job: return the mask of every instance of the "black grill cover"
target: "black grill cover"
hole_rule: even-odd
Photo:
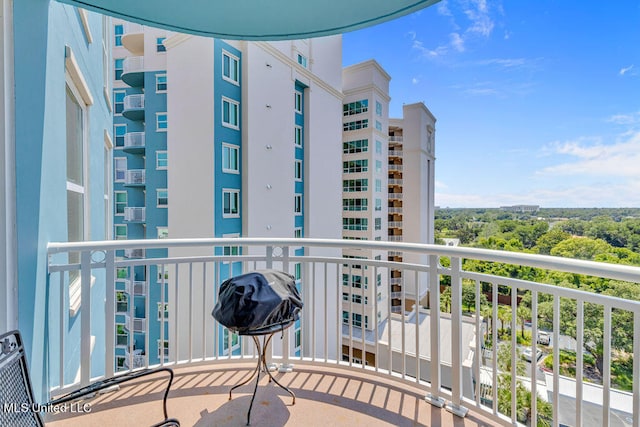
[[[213,317],[220,323],[229,329],[240,334],[281,325],[287,324],[298,319],[303,305],[300,295],[295,285],[294,277],[284,272],[273,270],[261,270],[233,277],[223,282],[220,287],[218,301],[212,313]]]

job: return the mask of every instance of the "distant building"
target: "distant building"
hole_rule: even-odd
[[[508,212],[521,213],[534,213],[538,212],[540,208],[539,205],[514,205],[512,206],[502,206],[501,205],[500,210]]]

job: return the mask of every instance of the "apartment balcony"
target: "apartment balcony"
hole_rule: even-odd
[[[389,235],[388,237],[388,241],[391,242],[402,242],[403,240],[403,236],[401,235]]]
[[[131,120],[138,121],[143,121],[145,117],[145,110],[144,112],[145,105],[144,98],[144,94],[133,94],[125,96],[123,110],[122,115],[127,118]]]
[[[388,142],[398,143],[403,143],[403,136],[389,136]]]
[[[403,170],[403,165],[401,164],[389,164],[388,166],[388,170],[391,171],[395,171],[402,172]]]
[[[388,227],[391,228],[402,228],[403,224],[403,221],[389,221],[388,223]]]
[[[140,318],[132,317],[129,315],[125,315],[125,329],[131,332],[138,333],[142,333],[146,331],[146,323],[147,323],[145,318]]]
[[[389,157],[395,157],[402,158],[403,154],[403,151],[401,150],[391,150],[391,148],[388,152]]]
[[[146,185],[146,171],[143,169],[134,169],[130,170],[127,170],[125,174],[125,181],[123,185],[133,187],[142,187]]]
[[[145,150],[145,132],[129,132],[124,135],[124,142],[123,151],[133,154],[144,154]],[[144,109],[143,112],[144,115]]]
[[[388,184],[391,186],[402,186],[403,184],[403,179],[393,178],[389,178],[388,180]]]
[[[388,213],[391,214],[400,214],[404,211],[402,211],[402,207],[388,207]]]
[[[124,28],[124,33],[122,37],[122,45],[130,52],[134,55],[139,56],[144,56],[144,30],[142,25],[134,23],[126,22]]]
[[[146,253],[145,249],[135,248],[125,248],[124,251],[124,257],[128,259],[141,259],[145,258],[145,253]]]
[[[147,288],[145,281],[137,281],[125,280],[125,292],[130,295],[137,296],[146,296],[146,292]]]
[[[252,384],[241,387],[229,402],[229,388],[255,368],[256,354],[250,337],[240,337],[237,355],[226,355],[219,344],[222,330],[210,314],[222,273],[234,265],[244,272],[270,268],[299,274],[303,302],[299,333],[290,327],[272,341],[267,360],[281,368],[276,378],[297,393],[296,405],[264,379],[252,417],[263,425],[511,425],[545,422],[551,425],[640,425],[640,386],[635,382],[632,391],[617,390],[611,381],[614,356],[621,353],[613,337],[612,313],[629,312],[634,327],[626,338],[634,342],[628,357],[640,361],[640,302],[519,279],[464,270],[465,260],[529,267],[597,279],[640,283],[640,268],[521,253],[422,244],[312,239],[223,238],[219,239],[174,239],[68,243],[50,243],[48,248],[47,283],[56,288],[56,294],[68,298],[65,276],[75,269],[81,277],[93,276],[107,284],[81,287],[81,314],[74,328],[68,326],[64,299],[49,300],[49,343],[62,343],[49,349],[49,394],[58,395],[84,384],[97,375],[112,376],[115,372],[116,323],[103,320],[115,317],[115,272],[125,268],[157,266],[168,273],[159,304],[169,304],[170,315],[161,321],[161,331],[168,327],[170,341],[160,364],[174,368],[177,376],[169,398],[169,413],[186,425],[241,424],[246,417]],[[366,310],[394,313],[370,330],[364,331],[353,325],[342,326],[342,266],[354,261],[340,255],[354,249],[363,254],[393,251],[423,255],[424,264],[414,262],[402,264],[404,295],[418,295],[425,284],[430,285],[429,308],[399,306],[396,292],[387,299],[370,298],[368,307],[347,301],[345,310],[364,316]],[[583,360],[586,322],[601,324],[604,356],[600,386],[578,368],[575,378],[526,366],[524,373],[506,378],[500,364],[483,350],[512,343],[507,353],[514,367],[523,350],[548,353],[559,367],[563,340],[573,339],[577,360]],[[50,414],[51,426],[73,425],[70,417],[78,415],[85,425],[113,425],[118,417],[148,425],[147,412],[158,396],[149,380],[122,391],[123,397],[110,393],[94,398],[90,414]],[[515,333],[498,338],[498,291],[512,295],[502,303],[512,310],[510,318],[502,320],[505,329],[520,332],[517,295],[527,291],[534,296],[531,308],[531,344],[518,346]],[[550,346],[539,344],[538,318],[548,306],[554,312]],[[356,260],[374,274],[386,274],[388,280],[397,264],[371,257]],[[120,259],[117,252],[163,248],[169,256],[158,258]],[[523,386],[549,404],[550,414],[545,416],[538,405],[517,400],[517,393]],[[569,302],[575,304],[575,328],[560,324],[559,312]],[[351,352],[364,344],[376,359],[367,366],[355,362]],[[127,329],[149,334],[149,321],[127,317]],[[89,303],[99,287],[107,293],[99,310],[93,314]],[[441,278],[451,285],[450,300],[442,307],[440,295]],[[477,315],[463,314],[463,310],[479,313],[483,296],[488,297],[488,321]],[[231,245],[247,248],[242,255],[212,255]],[[105,353],[105,359],[91,357],[92,338]],[[463,302],[463,283],[473,288],[474,302]],[[64,253],[79,252],[82,263],[67,263]],[[640,364],[635,361],[633,378],[639,378]],[[303,255],[294,255],[301,245],[307,249]],[[146,354],[155,354],[152,340]],[[498,392],[506,386],[510,393]],[[146,355],[143,366],[150,364]]]
[[[124,221],[130,223],[138,223],[145,222],[146,218],[146,207],[125,207],[124,214]]]
[[[388,198],[392,200],[402,200],[403,198],[403,193],[388,193]]]
[[[134,57],[128,57],[124,59],[123,64],[123,70],[121,78],[123,82],[132,87],[139,88],[144,86],[144,56],[136,56]]]

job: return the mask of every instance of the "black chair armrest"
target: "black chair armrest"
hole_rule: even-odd
[[[133,371],[92,383],[84,387],[57,398],[47,403],[47,405],[58,405],[77,400],[113,386],[121,384],[129,381],[161,372],[165,372],[169,374],[168,383],[163,396],[163,408],[165,420],[160,423],[153,426],[180,426],[177,420],[168,418],[167,405],[167,399],[174,376],[172,369],[165,367],[159,368],[145,369]]]

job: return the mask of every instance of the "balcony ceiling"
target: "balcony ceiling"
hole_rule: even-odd
[[[141,0],[133,1],[111,0],[59,0],[65,3],[130,21],[180,32],[227,39],[260,40],[274,40],[297,39],[331,35],[346,32],[380,23],[414,12],[438,2],[440,0],[328,0],[318,1],[280,0],[244,0],[228,2],[205,0]]]

